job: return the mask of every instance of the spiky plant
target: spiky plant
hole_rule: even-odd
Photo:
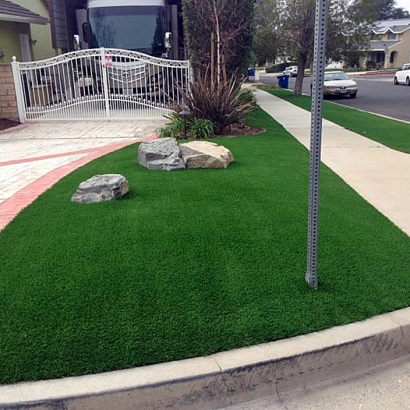
[[[178,112],[189,109],[190,113],[190,118],[200,118],[210,120],[215,126],[215,134],[219,134],[230,125],[243,122],[245,115],[257,108],[256,103],[254,98],[250,98],[250,91],[242,89],[245,79],[236,75],[227,78],[223,75],[218,81],[213,80],[208,69],[204,74],[198,74],[194,82],[191,83],[188,91],[181,90],[183,98],[183,103],[174,107],[174,110]]]

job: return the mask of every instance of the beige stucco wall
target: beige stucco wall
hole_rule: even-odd
[[[394,45],[395,46],[389,48],[389,58],[391,53],[396,52],[397,54],[395,59],[393,63],[390,63],[390,58],[386,61],[385,68],[399,68],[405,63],[410,62],[410,30],[405,31],[405,32],[397,34],[397,38],[398,44]],[[387,33],[381,37],[381,41],[389,42],[388,35]]]
[[[11,64],[5,64],[1,63],[0,66],[0,118],[5,118],[13,120],[18,120],[18,114],[14,84],[14,80],[13,80]]]
[[[29,24],[1,21],[0,24],[0,51],[3,51],[5,55],[1,60],[0,58],[0,63],[8,63],[12,61],[12,57],[15,56],[17,57],[18,61],[22,61],[22,55],[19,34],[26,34],[30,35],[30,29]]]
[[[31,39],[36,41],[32,46],[32,56],[34,61],[40,60],[52,57],[55,55],[52,45],[50,22],[46,25],[30,24],[31,35]],[[48,19],[49,19],[49,14],[47,6],[43,0],[12,0],[13,2],[34,12]]]
[[[398,53],[397,64],[394,64],[398,67],[400,67],[405,63],[406,63],[410,62],[410,30],[407,30],[407,31],[399,35],[399,40],[403,42],[395,46],[392,50],[397,51]]]

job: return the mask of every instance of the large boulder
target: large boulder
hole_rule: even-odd
[[[138,163],[148,169],[155,170],[159,169],[168,171],[180,169],[185,169],[185,164],[182,158],[180,148],[175,138],[161,138],[154,140],[141,143],[138,150]]]
[[[232,153],[226,148],[215,143],[203,141],[192,141],[180,145],[182,156],[187,169],[198,168],[227,168],[230,163],[234,161]]]
[[[81,203],[91,203],[108,201],[120,198],[128,192],[129,188],[129,184],[125,177],[119,174],[106,174],[102,175],[96,175],[85,181],[80,184],[76,191],[72,196],[71,201]]]

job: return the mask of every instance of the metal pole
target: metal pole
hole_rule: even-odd
[[[102,78],[104,96],[105,104],[106,119],[109,120],[110,118],[110,114],[109,93],[109,82],[107,73],[105,48],[100,48],[101,56],[101,80]]]
[[[326,34],[327,14],[327,0],[316,0],[315,29],[315,38],[313,68],[314,73],[313,77],[312,92],[311,119],[310,167],[309,192],[308,236],[307,263],[307,270],[305,275],[305,279],[309,286],[313,288],[318,288],[317,265],[318,220],[319,193],[321,150],[322,118],[323,88],[323,83],[325,63]]]

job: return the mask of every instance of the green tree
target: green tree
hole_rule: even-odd
[[[199,73],[212,68],[212,73],[218,81],[224,73],[229,77],[234,73],[246,74],[250,63],[252,43],[254,0],[183,0],[184,23],[188,49],[195,73]]]
[[[375,14],[371,13],[366,16],[361,8],[362,13],[358,13],[357,4],[344,1],[336,1],[332,0],[330,6],[328,28],[328,40],[326,58],[337,61],[343,60],[349,66],[358,66],[361,57],[366,55],[366,50],[369,43],[375,18]]]
[[[275,3],[278,11],[275,24],[278,34],[278,48],[283,55],[298,62],[298,72],[294,88],[294,94],[301,94],[304,76],[304,68],[313,59],[316,0],[270,0]],[[326,58],[338,60],[343,59],[356,64],[369,40],[372,26],[376,16],[368,7],[369,13],[357,13],[358,1],[352,3],[350,0],[328,0],[328,17]],[[362,5],[364,1],[369,3],[373,0],[360,0]]]
[[[410,15],[408,11],[403,9],[396,6],[396,1],[394,0],[379,0],[381,4],[380,5],[380,13],[377,17],[378,20],[399,19],[402,18],[410,17]]]
[[[281,27],[282,27],[282,49],[285,54],[298,62],[298,71],[294,88],[294,93],[300,95],[302,92],[302,88],[305,68],[308,60],[313,54],[315,20],[316,0],[282,0],[283,8]]]
[[[396,7],[396,0],[356,0],[352,5],[352,9],[356,15],[357,19],[369,21],[381,20],[396,19],[410,17],[410,13],[402,8]]]
[[[274,62],[275,59],[278,52],[278,47],[280,42],[279,37],[279,26],[280,22],[279,17],[279,4],[277,0],[256,0],[255,5],[254,25],[255,27],[253,50],[257,61],[260,66],[268,62]]]
[[[268,63],[274,62],[277,54],[277,42],[278,44],[277,32],[267,27],[260,27],[255,31],[254,38],[254,44],[253,48],[256,60],[259,65],[264,65]]]

